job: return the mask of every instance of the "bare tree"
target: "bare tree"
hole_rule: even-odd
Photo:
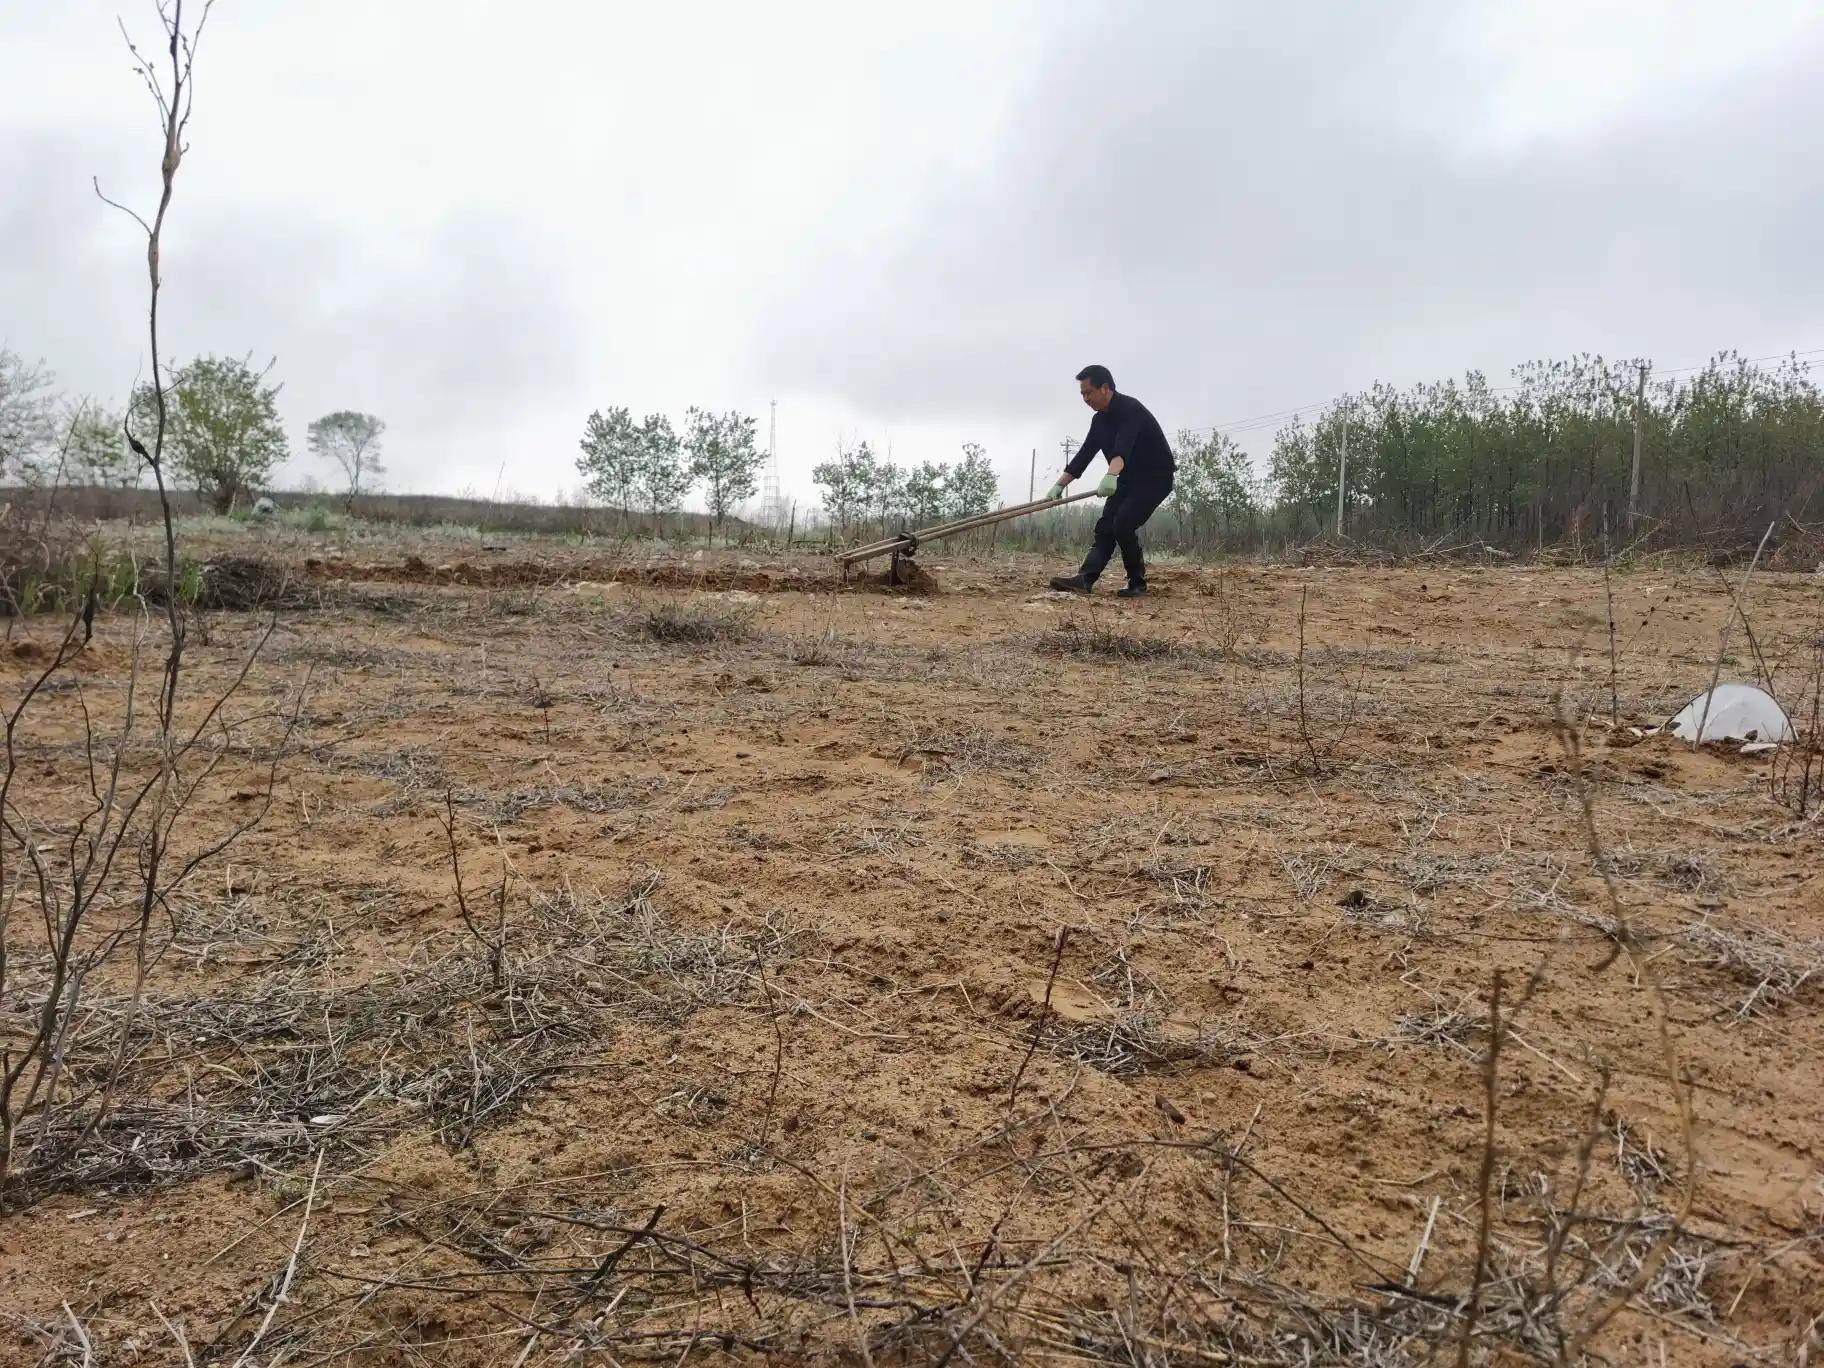
[[[339,411],[325,416],[309,424],[307,440],[311,453],[319,458],[332,459],[341,466],[347,480],[345,506],[352,510],[354,500],[362,491],[364,481],[370,482],[385,474],[380,458],[380,447],[386,424],[375,415],[351,411]]]
[[[96,181],[96,195],[133,219],[145,233],[148,274],[148,332],[151,378],[149,390],[153,442],[149,450],[132,429],[134,406],[130,404],[124,426],[129,444],[152,471],[163,514],[167,586],[173,590],[165,595],[171,639],[161,697],[161,720],[168,724],[175,698],[184,642],[184,614],[175,589],[178,579],[177,543],[166,476],[165,447],[169,424],[169,397],[158,334],[162,229],[172,200],[176,175],[187,148],[186,137],[193,104],[192,69],[197,46],[214,0],[204,0],[202,15],[187,35],[182,27],[183,0],[157,0],[157,11],[169,65],[170,88],[166,90],[159,65],[144,56],[121,24],[122,31],[137,71],[159,111],[163,144],[160,199],[150,222],[134,210],[103,195]]]
[[[40,1188],[104,1129],[127,1069],[148,976],[158,957],[154,921],[191,874],[263,819],[296,710],[270,755],[263,802],[224,833],[200,835],[187,820],[203,785],[231,752],[233,722],[225,714],[272,628],[259,636],[233,681],[216,697],[178,716],[188,620],[166,477],[167,383],[158,337],[161,235],[185,148],[195,47],[208,13],[186,27],[181,0],[158,6],[164,56],[150,60],[126,40],[160,115],[162,194],[151,221],[117,203],[145,232],[149,289],[150,394],[145,419],[124,419],[128,443],[151,467],[160,497],[166,555],[162,574],[135,586],[141,603],[159,601],[166,644],[155,700],[143,708],[143,666],[158,631],[148,613],[135,630],[118,731],[99,737],[86,697],[78,686],[87,771],[82,810],[73,822],[53,806],[69,789],[53,777],[39,791],[36,768],[21,758],[25,731],[59,674],[84,647],[93,628],[98,586],[91,577],[86,602],[70,618],[46,664],[5,712],[0,793],[0,1013],[20,1023],[0,1053],[0,1201]],[[91,1012],[84,996],[98,970],[118,957],[129,957],[124,990],[107,1011]]]

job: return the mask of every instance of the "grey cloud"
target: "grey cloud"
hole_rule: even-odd
[[[450,488],[514,462],[523,488],[571,484],[575,430],[591,405],[780,404],[781,448],[795,480],[843,429],[937,457],[976,437],[1007,462],[1083,422],[1069,376],[1086,361],[1104,361],[1172,427],[1279,409],[1381,378],[1404,381],[1586,348],[1690,363],[1716,347],[1824,346],[1824,285],[1814,259],[1823,213],[1824,19],[1751,69],[1709,62],[1702,83],[1658,71],[1584,127],[1574,115],[1505,121],[1496,100],[1546,101],[1563,66],[1537,45],[1493,53],[1478,23],[1499,1],[1309,6],[1059,0],[981,18],[944,4],[910,18],[849,6],[840,23],[765,17],[703,48],[681,42],[691,22],[611,23],[641,81],[604,87],[594,46],[543,47],[501,70],[500,100],[477,108],[436,84],[486,29],[484,6],[452,28],[436,6],[401,2],[350,51],[346,30],[237,10],[213,31],[209,87],[172,220],[166,317],[168,351],[276,354],[292,440],[322,411],[361,406],[386,416],[395,487]],[[144,355],[143,264],[132,226],[93,201],[90,173],[141,205],[155,186],[155,134],[108,26],[67,16],[33,25],[0,103],[0,340],[53,364],[67,388],[118,399]],[[713,83],[720,94],[675,108],[656,97]],[[1529,141],[1488,135],[1491,124],[1549,128]],[[1516,53],[1527,80],[1501,79]]]
[[[386,418],[394,485],[437,488],[454,464],[492,471],[516,422],[574,388],[587,354],[585,323],[562,244],[525,216],[496,210],[446,209],[424,224],[393,224],[379,232],[318,217],[305,202],[288,206],[238,204],[197,178],[189,195],[182,179],[169,221],[161,323],[166,358],[180,361],[203,351],[278,360],[273,376],[285,383],[280,402],[300,472],[305,424],[325,411],[348,407],[372,409]],[[0,177],[19,191],[0,204],[0,298],[36,301],[30,315],[9,308],[0,323],[15,349],[46,357],[65,387],[118,401],[144,367],[144,257],[135,225],[94,200],[88,165],[106,137],[68,129],[19,140],[0,156]],[[107,167],[103,187],[135,204],[133,167]]]
[[[780,292],[761,321],[774,381],[899,417],[998,413],[1056,395],[1060,377],[1092,357],[1107,362],[1172,423],[1203,423],[1307,400],[1379,377],[1403,380],[1581,348],[1657,349],[1662,365],[1700,359],[1714,345],[1824,345],[1824,283],[1813,261],[1824,204],[1824,165],[1804,152],[1824,135],[1824,31],[1787,55],[1777,71],[1746,74],[1692,108],[1670,103],[1582,138],[1506,153],[1465,136],[1487,107],[1479,76],[1433,38],[1445,6],[1407,8],[1392,26],[1383,7],[1124,8],[1045,54],[1026,100],[1004,132],[969,158],[979,168],[930,187],[921,216],[868,243],[843,245],[838,232]]]
[[[55,130],[33,129],[0,141],[0,311],[0,331],[17,351],[46,358],[65,387],[102,394],[124,393],[133,378],[133,356],[144,349],[146,264],[137,226],[95,198],[93,178],[109,193],[122,194],[126,166],[106,154],[106,140],[81,123]]]

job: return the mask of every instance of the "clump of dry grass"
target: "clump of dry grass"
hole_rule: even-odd
[[[1454,1008],[1437,1005],[1424,1012],[1403,1014],[1396,1020],[1396,1032],[1399,1038],[1408,1042],[1443,1049],[1457,1048],[1469,1053],[1469,1041],[1480,1033],[1486,1033],[1488,1026],[1486,1018],[1475,1016]]]
[[[1176,903],[1192,912],[1200,912],[1208,905],[1211,880],[1211,868],[1206,864],[1187,861],[1155,858],[1143,865],[1141,871],[1146,877],[1167,887]]]
[[[729,1096],[712,1084],[691,1082],[656,1099],[653,1104],[654,1110],[672,1119],[688,1123],[701,1123],[724,1112],[730,1104]]]
[[[1765,928],[1720,926],[1708,921],[1688,922],[1672,938],[1696,956],[1691,962],[1716,970],[1749,987],[1748,995],[1733,1009],[1737,1021],[1772,1013],[1824,980],[1824,939],[1791,937]]]
[[[1387,716],[1399,711],[1395,705],[1380,697],[1330,688],[1307,687],[1302,697],[1295,686],[1277,686],[1253,689],[1241,697],[1238,707],[1243,714],[1283,721],[1297,721],[1303,715],[1307,721],[1349,727],[1367,718]]]
[[[568,784],[557,782],[522,787],[503,794],[468,788],[456,791],[452,796],[458,805],[477,810],[489,820],[505,824],[518,823],[528,812],[551,807],[560,807],[591,815],[622,811],[643,806],[665,787],[660,779],[630,777],[605,784],[588,783]]]
[[[333,768],[352,771],[389,781],[396,786],[393,795],[369,810],[376,816],[388,816],[411,810],[422,802],[428,795],[450,789],[450,780],[442,766],[442,757],[431,746],[413,745],[393,751],[371,751],[335,756],[329,761]]]
[[[1718,868],[1714,860],[1701,852],[1686,851],[1668,854],[1662,862],[1661,877],[1672,887],[1682,892],[1704,896],[1734,893],[1734,883],[1726,873]]]
[[[829,832],[823,843],[825,849],[836,855],[853,856],[889,856],[899,854],[924,843],[920,837],[903,825],[891,826],[876,824],[848,824]]]
[[[1610,1118],[1610,1127],[1614,1135],[1616,1166],[1630,1187],[1637,1191],[1656,1192],[1674,1180],[1670,1156],[1654,1142],[1650,1134],[1640,1134],[1623,1118],[1617,1115]]]
[[[1316,897],[1338,872],[1352,872],[1356,866],[1353,845],[1282,853],[1276,857],[1299,899],[1306,900]]]
[[[1426,922],[1415,901],[1404,907],[1377,898],[1360,888],[1354,888],[1344,895],[1338,903],[1348,921],[1364,928],[1391,933],[1422,936],[1427,934]]]
[[[1501,871],[1505,862],[1501,855],[1493,854],[1464,855],[1417,849],[1386,861],[1400,880],[1417,893],[1431,893],[1451,887],[1485,887],[1490,878]]]
[[[930,769],[954,777],[974,772],[1030,773],[1039,765],[1040,756],[1032,747],[991,734],[978,727],[968,729],[920,730],[913,734],[902,747],[898,756],[899,764],[917,758],[936,762]]]
[[[1708,854],[1694,849],[1648,850],[1618,847],[1604,850],[1597,866],[1598,871],[1626,880],[1650,880],[1672,891],[1699,896],[1729,894],[1735,891],[1733,882]]]
[[[745,607],[694,600],[673,600],[665,599],[641,605],[633,613],[629,626],[637,634],[657,643],[699,645],[742,640],[751,630],[753,613]]]
[[[1451,664],[1458,657],[1442,649],[1413,646],[1394,648],[1320,645],[1311,649],[1310,660],[1313,665],[1342,667],[1351,665],[1393,672],[1403,672],[1419,664]]]
[[[1171,1029],[1164,999],[1148,985],[1134,996],[1117,992],[1117,996],[1128,999],[1122,1009],[1105,1021],[1064,1025],[1055,1023],[1042,1032],[1042,1044],[1052,1055],[1088,1066],[1117,1077],[1131,1077],[1176,1064],[1226,1062],[1255,1052],[1255,1042],[1230,1035],[1219,1026],[1207,1025],[1191,1035]],[[1103,986],[1119,989],[1119,983],[1111,981],[1110,975],[1127,973],[1125,964],[1116,964],[1102,978]]]
[[[480,1131],[514,1114],[540,1085],[598,1049],[617,1024],[636,1020],[673,1028],[702,1008],[747,1002],[756,996],[756,966],[781,953],[793,933],[773,923],[745,935],[728,926],[684,927],[660,911],[654,874],[616,898],[574,890],[520,890],[510,906],[503,888],[496,955],[475,953],[472,943],[422,942],[408,959],[357,983],[329,983],[318,971],[331,933],[304,935],[296,945],[276,946],[242,903],[216,910],[213,925],[189,931],[176,948],[206,964],[212,957],[195,948],[200,935],[219,945],[232,939],[260,951],[259,972],[235,978],[211,972],[202,992],[148,991],[134,1013],[123,993],[94,993],[86,1026],[68,1044],[67,1070],[85,1087],[112,1063],[113,1027],[127,1021],[126,1062],[119,1104],[96,1125],[79,1102],[51,1110],[41,1119],[48,1138],[67,1158],[30,1198],[52,1190],[122,1190],[237,1168],[254,1175],[320,1150],[356,1157],[417,1124],[451,1149],[465,1148]],[[208,1088],[185,1082],[207,1072]]]
[[[1042,853],[1028,846],[1003,844],[985,845],[969,842],[960,847],[959,856],[964,866],[970,869],[1002,873],[1014,872],[1031,867],[1040,860]]]
[[[1056,658],[1115,659],[1129,661],[1155,661],[1184,658],[1195,653],[1181,643],[1159,638],[1122,633],[1107,625],[1095,625],[1085,629],[1068,623],[1042,635],[1034,646],[1039,654]]]
[[[1132,1076],[1175,1061],[1199,1058],[1202,1052],[1194,1044],[1173,1038],[1163,1030],[1163,1019],[1156,1010],[1140,1009],[1122,1013],[1106,1023],[1083,1024],[1050,1034],[1047,1046],[1053,1054],[1116,1076]]]
[[[861,648],[860,644],[840,634],[832,627],[821,631],[795,634],[785,640],[783,652],[788,662],[802,667],[845,666],[852,664]]]

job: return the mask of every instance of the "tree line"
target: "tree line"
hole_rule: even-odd
[[[1498,388],[1483,373],[1402,388],[1378,383],[1280,429],[1261,470],[1230,434],[1182,431],[1175,441],[1178,488],[1160,518],[1182,547],[1211,549],[1294,543],[1335,530],[1340,476],[1344,531],[1363,541],[1457,538],[1506,547],[1653,534],[1672,541],[1807,516],[1824,478],[1824,400],[1809,365],[1793,356],[1768,364],[1725,352],[1691,373],[1654,377],[1647,363],[1588,356],[1522,365]],[[764,461],[751,416],[691,407],[679,428],[661,413],[638,419],[624,406],[589,414],[576,460],[591,497],[659,524],[699,488],[716,527],[755,494]],[[289,450],[276,402],[281,386],[247,360],[203,355],[175,371],[167,396],[170,464],[179,479],[224,511],[258,493]],[[49,369],[0,348],[0,480],[134,488],[144,469],[126,434],[148,428],[149,391],[141,387],[122,410],[61,394]],[[966,443],[959,461],[898,465],[862,441],[845,445],[811,472],[828,521],[843,536],[882,526],[914,527],[991,510],[999,500],[997,481],[983,448]],[[310,423],[306,437],[312,456],[340,467],[349,500],[382,477],[383,421],[371,414],[343,410]]]
[[[1523,364],[1498,388],[1482,373],[1402,388],[1378,383],[1279,429],[1261,469],[1230,433],[1180,430],[1173,443],[1178,469],[1175,492],[1162,514],[1160,530],[1187,550],[1239,549],[1301,542],[1335,532],[1340,479],[1343,531],[1353,539],[1385,544],[1454,539],[1510,547],[1655,535],[1661,543],[1757,533],[1770,522],[1804,518],[1824,488],[1824,398],[1807,363],[1792,355],[1770,363],[1725,351],[1692,372],[1655,377],[1645,360],[1612,361],[1593,355]],[[920,525],[993,508],[998,491],[982,449],[969,445],[959,466],[892,466],[862,443],[813,471],[827,517],[845,535],[876,525]],[[1048,520],[1074,538],[1091,513]],[[1013,527],[1014,537],[1044,540],[1043,525]]]
[[[1228,433],[1181,431],[1173,443],[1178,469],[1176,492],[1160,517],[1182,546],[1214,549],[1303,542],[1335,531],[1340,479],[1344,534],[1360,541],[1385,544],[1456,539],[1509,548],[1654,535],[1662,543],[1757,532],[1789,515],[1803,520],[1824,485],[1824,400],[1807,364],[1792,356],[1768,364],[1724,352],[1690,373],[1653,378],[1649,363],[1588,356],[1518,366],[1509,385],[1494,387],[1483,373],[1402,388],[1384,384],[1336,399],[1309,419],[1299,416],[1276,433],[1262,471]],[[1637,430],[1640,454],[1637,489],[1634,456]]]
[[[839,447],[835,459],[817,465],[811,473],[830,524],[842,534],[853,534],[871,526],[900,526],[915,528],[990,511],[999,503],[998,481],[984,448],[975,442],[962,445],[962,458],[955,464],[926,460],[915,466],[902,466],[880,457],[866,441]]]
[[[0,479],[34,487],[76,483],[114,489],[139,488],[147,465],[132,443],[154,427],[155,398],[149,386],[138,386],[122,409],[58,391],[54,375],[43,362],[31,363],[10,350],[0,349]],[[178,482],[195,490],[221,513],[257,495],[289,453],[289,442],[275,402],[283,386],[269,382],[271,366],[256,370],[247,359],[205,355],[171,371],[166,390],[166,451]],[[341,467],[349,503],[384,475],[381,452],[385,423],[374,415],[349,410],[328,414],[308,424],[306,445],[313,456]]]
[[[1512,546],[1660,534],[1663,540],[1737,532],[1804,515],[1824,478],[1824,398],[1805,363],[1792,356],[1769,364],[1723,352],[1692,373],[1653,378],[1649,363],[1580,355],[1570,360],[1529,362],[1512,372],[1513,384],[1495,389],[1482,373],[1401,389],[1382,384],[1336,401],[1309,423],[1295,422],[1277,434],[1253,512],[1293,540],[1332,528],[1342,471],[1345,531],[1363,539],[1459,537]],[[1635,475],[1636,431],[1639,443],[1638,490]]]
[[[664,414],[649,414],[636,422],[626,406],[593,411],[586,421],[576,464],[591,495],[622,511],[624,526],[636,509],[649,513],[656,531],[699,485],[717,533],[725,533],[725,517],[754,495],[765,454],[757,449],[755,419],[735,411],[717,413],[692,406],[687,410],[681,434]]]

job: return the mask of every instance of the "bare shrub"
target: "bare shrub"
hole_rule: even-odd
[[[833,627],[821,631],[797,634],[787,638],[784,647],[785,658],[792,664],[804,667],[837,666],[847,664],[855,652],[857,644],[839,634]]]
[[[1096,625],[1086,629],[1067,624],[1042,635],[1034,647],[1040,654],[1060,658],[1113,659],[1129,661],[1155,661],[1187,656],[1190,652],[1182,644],[1163,639],[1122,633],[1107,625]]]
[[[741,640],[748,635],[752,624],[752,613],[743,607],[723,605],[696,600],[661,600],[637,607],[630,624],[636,634],[658,643],[698,645]]]

